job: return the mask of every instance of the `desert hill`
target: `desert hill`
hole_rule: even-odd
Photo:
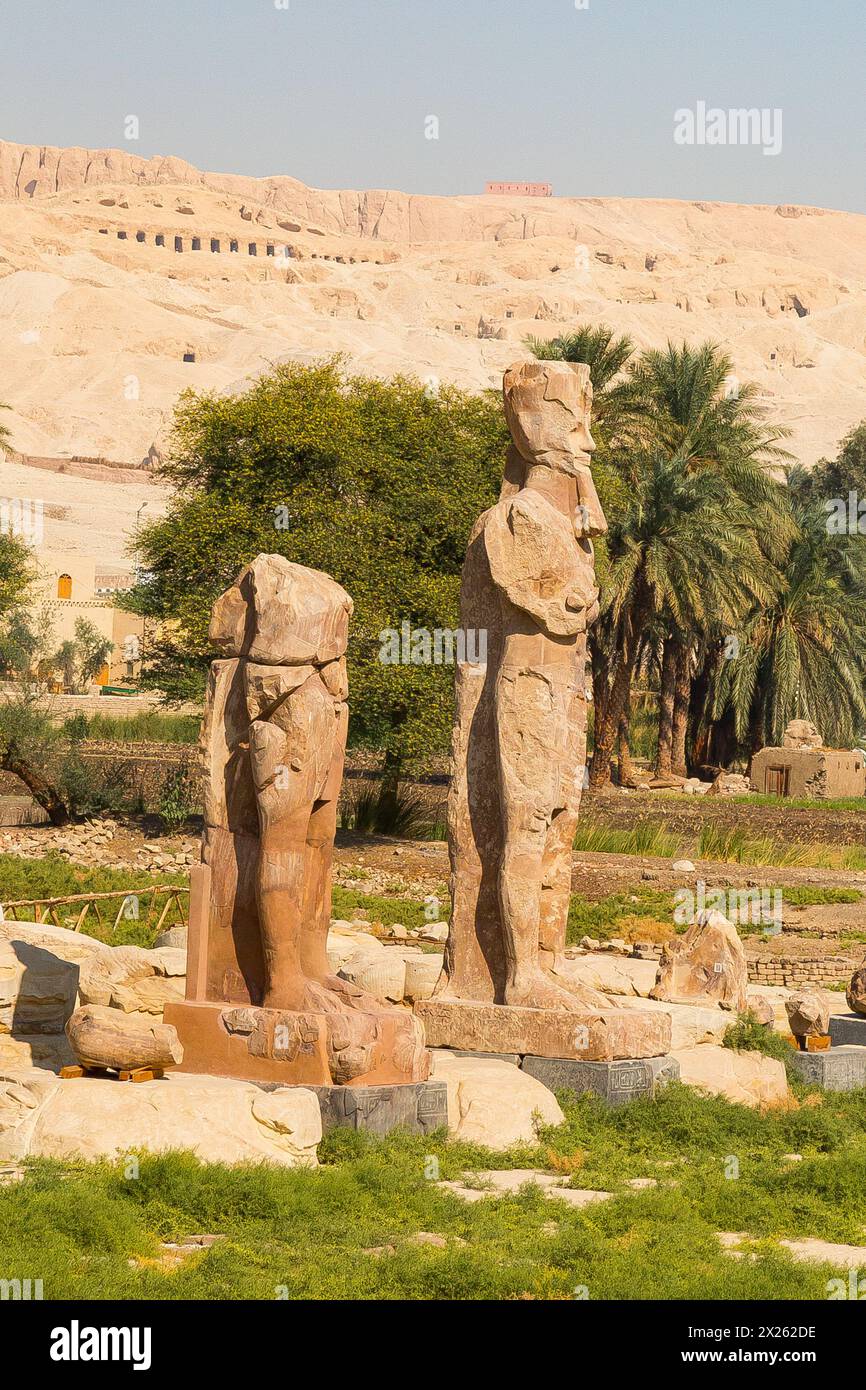
[[[381,374],[404,371],[477,389],[499,384],[503,368],[522,353],[524,336],[553,337],[582,320],[607,321],[642,346],[713,338],[729,349],[739,378],[757,381],[772,417],[793,428],[792,451],[807,465],[834,451],[839,440],[866,412],[866,217],[819,209],[644,200],[420,196],[388,191],[322,191],[287,177],[257,179],[200,172],[179,158],[144,159],[122,152],[0,144],[0,394],[18,458],[3,465],[0,492],[44,497],[59,514],[45,523],[53,542],[92,553],[94,519],[115,563],[131,517],[147,499],[149,516],[161,506],[161,490],[148,480],[147,451],[163,444],[174,401],[183,388],[230,390],[277,359],[343,353],[352,369]]]

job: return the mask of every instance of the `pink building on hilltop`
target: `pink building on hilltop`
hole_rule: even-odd
[[[553,197],[552,185],[548,183],[514,182],[488,182],[485,187],[485,194],[536,197]]]

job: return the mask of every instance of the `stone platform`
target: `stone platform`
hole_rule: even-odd
[[[335,1128],[347,1128],[385,1135],[398,1127],[420,1135],[448,1126],[447,1087],[445,1081],[428,1081],[415,1083],[384,1086],[310,1086],[320,1101],[323,1134]]]
[[[454,1051],[454,1056],[507,1062],[539,1081],[551,1092],[567,1089],[578,1095],[588,1092],[596,1093],[610,1106],[620,1105],[636,1099],[653,1099],[665,1084],[680,1077],[680,1062],[671,1056],[599,1062],[569,1059],[487,1053],[480,1051]]]
[[[187,999],[166,1004],[163,1022],[174,1025],[184,1049],[182,1071],[259,1082],[315,1087],[404,1085],[428,1080],[429,1054],[424,1047],[421,1031],[411,1014],[394,1009],[370,1014],[361,1010],[327,1013],[301,1013],[230,1003]]]
[[[581,1013],[434,998],[416,1003],[415,1013],[424,1026],[428,1046],[463,1051],[604,1062],[665,1056],[671,1049],[671,1018],[667,1012],[610,1009]]]
[[[610,1106],[622,1105],[636,1099],[652,1099],[667,1082],[680,1079],[680,1064],[674,1057],[619,1060],[610,1062],[582,1061],[525,1056],[522,1061],[522,1070],[539,1080],[552,1091],[567,1089],[578,1095],[588,1092],[596,1093]]]
[[[866,1017],[852,1012],[848,1014],[830,1016],[829,1030],[832,1048],[847,1045],[857,1045],[866,1047]]]
[[[834,1046],[827,1050],[813,1053],[794,1052],[791,1056],[803,1082],[817,1085],[829,1091],[849,1091],[866,1087],[866,1047],[848,1045]]]

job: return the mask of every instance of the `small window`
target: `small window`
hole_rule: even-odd
[[[157,234],[155,238],[155,243],[157,246],[164,247],[165,245],[165,238],[164,234]]]
[[[60,599],[71,599],[72,593],[72,577],[68,574],[63,574],[59,576],[57,583],[57,597]]]
[[[257,256],[257,243],[248,243],[248,254],[253,257]]]
[[[193,237],[192,240],[191,249],[194,251],[201,251],[201,241],[200,237]]]
[[[210,243],[210,249],[212,253],[219,253],[221,248],[220,244],[220,240],[215,238],[211,238]]]
[[[184,363],[195,363],[196,359],[196,355],[195,352],[185,352],[183,355],[183,359]]]
[[[230,253],[237,253],[239,250],[239,244],[237,240],[231,239],[229,245]]]
[[[174,248],[175,252],[183,252],[183,240],[181,236],[175,236],[174,241]]]
[[[144,231],[138,231],[136,234],[136,241],[139,243],[144,243],[146,239],[146,235]]]

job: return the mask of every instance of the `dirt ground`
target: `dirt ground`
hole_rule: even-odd
[[[612,828],[630,830],[645,822],[662,823],[665,829],[688,840],[698,841],[703,827],[710,822],[724,829],[740,829],[753,837],[767,837],[800,842],[818,841],[827,844],[848,845],[863,844],[866,839],[866,811],[845,811],[824,807],[818,801],[808,808],[793,807],[780,800],[779,805],[752,804],[721,797],[687,796],[680,792],[633,792],[610,789],[603,792],[586,795],[582,803],[582,819],[597,819]]]

